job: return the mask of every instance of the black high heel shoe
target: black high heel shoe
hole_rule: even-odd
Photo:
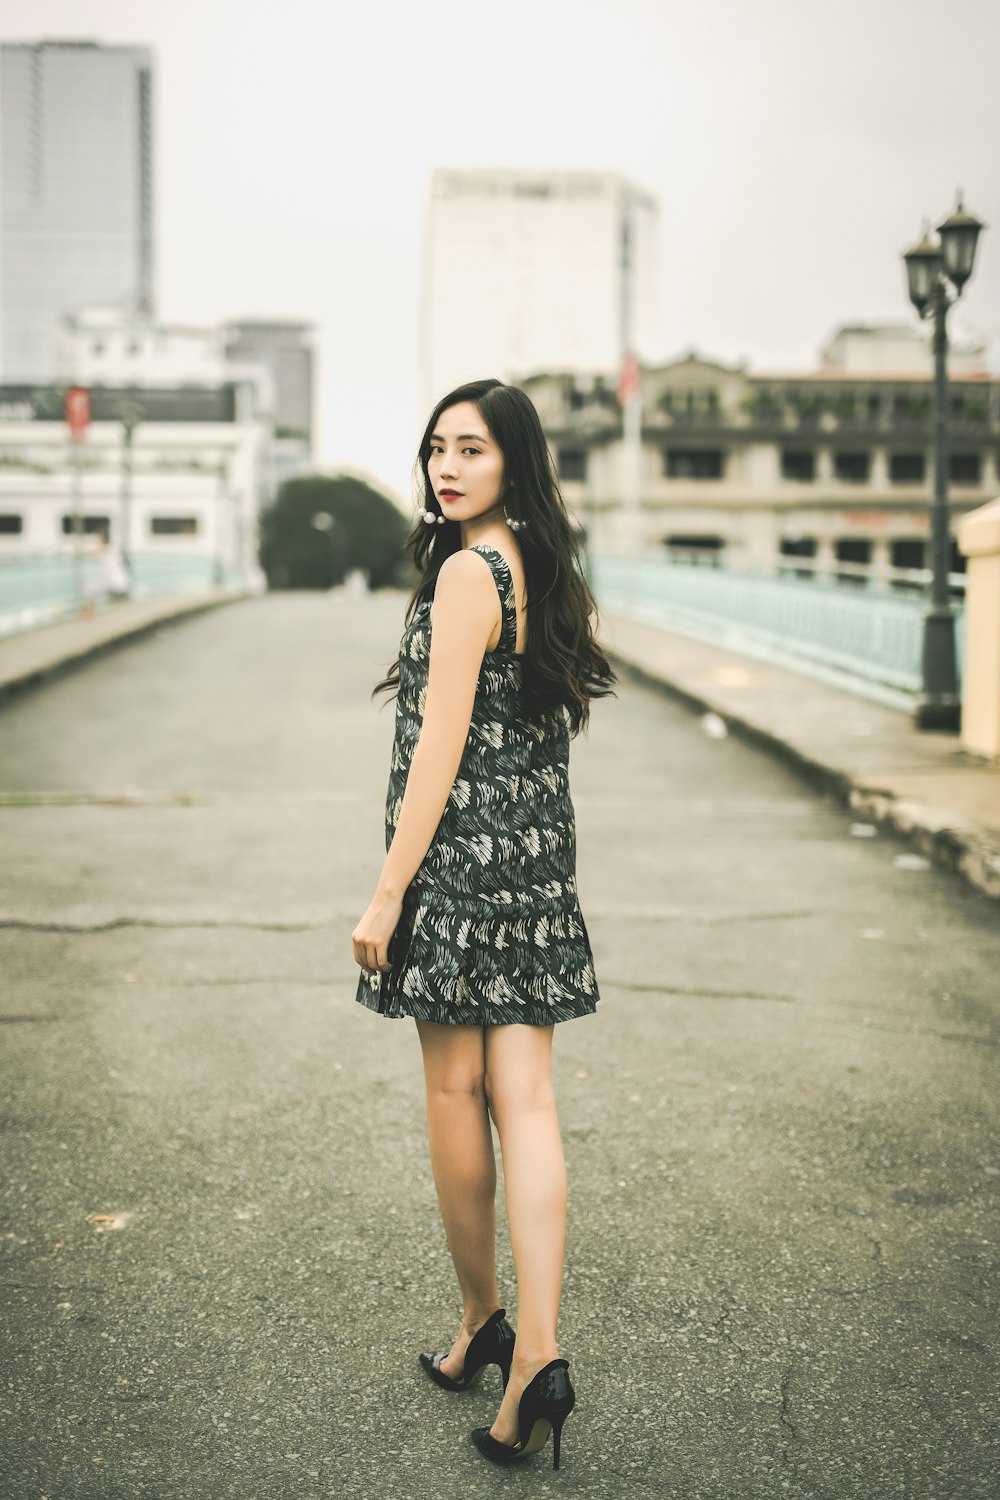
[[[433,1353],[419,1353],[420,1363],[433,1380],[447,1390],[456,1391],[469,1389],[478,1381],[487,1365],[493,1363],[500,1367],[504,1389],[506,1388],[513,1356],[515,1333],[505,1317],[505,1308],[499,1308],[477,1329],[466,1351],[462,1375],[458,1377],[451,1377],[440,1369],[441,1361],[447,1357],[448,1351],[437,1351]]]
[[[568,1362],[558,1357],[539,1370],[522,1392],[518,1408],[518,1441],[513,1445],[502,1443],[485,1427],[473,1429],[470,1435],[472,1441],[484,1456],[499,1464],[508,1465],[540,1450],[544,1445],[551,1429],[553,1436],[553,1468],[558,1470],[562,1425],[575,1404],[575,1392],[568,1375]]]

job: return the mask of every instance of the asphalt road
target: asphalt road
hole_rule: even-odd
[[[557,1474],[547,1450],[510,1472],[485,1464],[466,1437],[500,1402],[496,1371],[467,1395],[447,1395],[425,1379],[416,1351],[450,1341],[460,1312],[428,1162],[416,1029],[358,1007],[350,936],[381,866],[392,713],[368,698],[396,649],[404,598],[281,594],[238,603],[174,626],[7,704],[0,713],[3,1207],[2,1500],[453,1500],[500,1495],[726,1500],[997,1496],[998,929],[996,904],[941,870],[909,868],[904,842],[852,832],[852,816],[754,746],[708,734],[695,714],[631,682],[594,707],[590,732],[571,745],[581,893],[603,998],[597,1014],[556,1028],[556,1081],[571,1187],[560,1343],[578,1392]],[[501,1287],[516,1324],[515,1283],[501,1215]]]

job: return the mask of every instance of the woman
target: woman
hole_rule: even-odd
[[[422,575],[411,599],[397,661],[372,692],[397,687],[396,721],[385,819],[387,854],[374,897],[352,934],[359,1002],[388,1017],[414,1017],[422,1047],[432,1167],[440,1209],[463,1300],[462,1324],[450,1349],[419,1356],[429,1376],[448,1391],[467,1390],[489,1362],[500,1365],[505,1393],[493,1426],[471,1432],[486,1457],[507,1464],[539,1449],[553,1429],[553,1466],[558,1467],[561,1427],[576,1398],[556,1338],[565,1234],[566,1174],[550,1071],[554,1024],[594,1012],[598,998],[590,941],[577,896],[575,822],[568,781],[568,740],[589,722],[589,699],[606,695],[617,679],[591,633],[594,600],[578,565],[577,546],[536,410],[524,391],[493,379],[461,385],[437,404],[420,443],[421,519],[406,545]],[[495,1264],[495,1160],[490,1118],[499,1134],[518,1293],[517,1337],[500,1306]]]

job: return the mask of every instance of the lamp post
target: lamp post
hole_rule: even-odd
[[[583,491],[581,498],[581,508],[583,515],[583,534],[581,549],[584,574],[589,587],[594,588],[592,557],[595,541],[596,508],[594,478],[594,457],[597,437],[601,429],[594,407],[594,384],[592,380],[586,385],[577,384],[576,389],[584,394],[584,404],[576,413],[572,426],[573,437],[583,444],[584,460]]]
[[[312,526],[319,531],[327,534],[330,543],[332,572],[331,577],[331,589],[336,579],[337,571],[338,547],[336,534],[337,524],[334,517],[328,512],[319,511],[313,514],[311,521]]]
[[[129,595],[134,591],[134,582],[131,537],[132,528],[131,511],[133,472],[133,436],[135,427],[140,423],[145,415],[145,410],[141,403],[131,397],[116,402],[114,413],[122,425],[122,439],[120,480],[119,549],[123,567],[128,580]]]
[[[934,488],[931,511],[932,555],[932,587],[930,608],[925,613],[922,658],[922,693],[912,720],[918,728],[960,730],[961,704],[957,681],[954,622],[948,591],[950,536],[948,485],[948,453],[947,310],[959,296],[972,273],[979,231],[986,226],[964,211],[960,189],[954,212],[938,226],[939,244],[929,241],[926,226],[923,239],[904,253],[909,296],[922,320],[929,309],[933,320],[934,388],[933,411]],[[947,280],[955,287],[955,298],[948,298]]]
[[[91,420],[89,389],[74,385],[67,388],[64,395],[65,418],[68,426],[71,447],[73,564],[75,604],[78,612],[83,610],[85,603],[83,569],[80,540],[82,529],[82,479],[81,444],[84,440]]]

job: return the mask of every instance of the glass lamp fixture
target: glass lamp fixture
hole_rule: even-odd
[[[972,273],[979,234],[985,225],[964,211],[961,189],[959,189],[956,207],[952,214],[938,226],[944,262],[944,270],[960,294],[965,283]]]
[[[926,222],[923,239],[904,253],[903,257],[906,267],[909,297],[919,314],[923,318],[940,270],[944,264],[940,247],[929,241]]]

